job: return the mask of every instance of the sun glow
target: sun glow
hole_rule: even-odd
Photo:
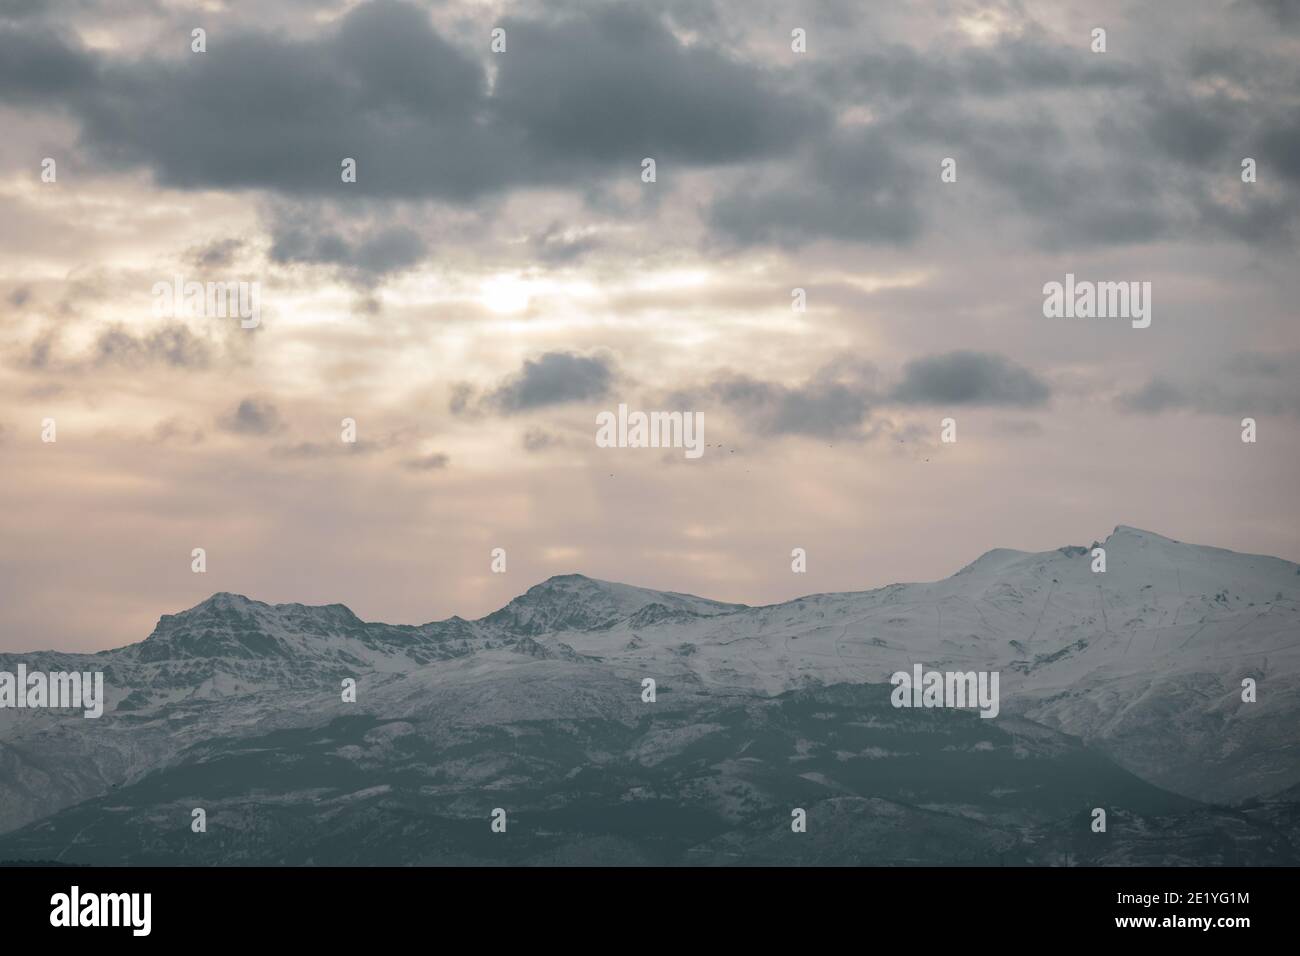
[[[479,299],[486,308],[497,314],[517,314],[527,309],[531,301],[531,291],[529,282],[515,275],[501,274],[488,279],[480,288]]]

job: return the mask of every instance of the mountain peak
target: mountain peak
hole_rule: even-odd
[[[664,592],[591,578],[580,574],[555,575],[532,587],[499,610],[483,618],[484,622],[524,634],[566,630],[587,631],[607,629],[652,607],[664,613],[683,615],[711,616],[744,607],[673,592]]]
[[[1125,537],[1149,539],[1173,543],[1180,543],[1175,540],[1156,533],[1132,526],[1120,524],[1115,527],[1112,533],[1111,537]]]
[[[141,648],[142,659],[151,660],[169,657],[252,657],[284,654],[283,638],[293,634],[316,635],[350,632],[365,625],[346,606],[339,604],[313,606],[296,603],[271,605],[239,594],[224,591],[215,593],[195,606],[174,614],[163,614]]]
[[[1067,545],[1055,548],[1054,551],[1041,553],[1007,548],[993,548],[957,571],[953,576],[984,575],[1003,575],[1013,567],[1026,562],[1036,564],[1046,557],[1063,556],[1068,559],[1078,558],[1089,554],[1092,549],[1103,545],[1121,551],[1140,551],[1154,545],[1158,553],[1166,546],[1181,546],[1182,542],[1133,526],[1121,524],[1116,526],[1110,535],[1104,541],[1094,541],[1089,545]]]
[[[216,592],[190,610],[203,608],[221,611],[243,611],[256,605],[267,606],[259,602],[254,601],[243,595],[231,592]]]
[[[174,615],[164,615],[164,619],[206,617],[211,615],[268,616],[275,618],[299,620],[306,618],[353,623],[362,623],[345,604],[308,605],[296,602],[273,605],[252,599],[237,593],[221,591],[216,593],[193,607]]]
[[[1168,546],[1178,547],[1184,545],[1181,541],[1133,526],[1121,524],[1116,526],[1111,534],[1103,543],[1110,547],[1128,547],[1140,549],[1153,546],[1160,550]]]

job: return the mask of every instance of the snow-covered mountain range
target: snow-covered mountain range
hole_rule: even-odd
[[[994,549],[945,580],[749,607],[568,575],[548,579],[479,621],[456,618],[414,627],[362,622],[344,606],[269,605],[225,592],[161,621],[144,642],[92,655],[0,654],[0,670],[104,670],[108,702],[98,721],[49,710],[0,710],[0,859],[176,863],[699,862],[1296,862],[1300,847],[1300,567],[1289,561],[1187,544],[1121,525],[1102,542],[1039,553]],[[894,709],[889,676],[919,663],[930,669],[1001,672],[1001,714],[990,721],[968,712]],[[487,814],[500,806],[513,816],[507,836],[489,831]],[[1100,805],[1112,815],[1107,834],[1091,833],[1088,811]],[[204,806],[211,824],[204,835],[190,830],[190,809]],[[808,810],[808,833],[791,834],[790,808]],[[356,679],[357,702],[342,701],[342,679]],[[1106,550],[1106,572],[1091,570],[1096,545]],[[646,677],[656,680],[656,702],[641,700]],[[1257,683],[1257,701],[1241,699],[1246,677]]]

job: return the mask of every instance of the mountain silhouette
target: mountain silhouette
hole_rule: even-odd
[[[480,620],[451,619],[415,626],[364,622],[343,605],[269,604],[224,592],[160,621],[143,642],[101,653],[0,655],[0,670],[103,670],[108,701],[98,721],[51,710],[0,710],[0,859],[111,863],[624,862],[648,863],[932,862],[1267,863],[1295,861],[1300,739],[1300,568],[1290,561],[1189,544],[1121,524],[1103,541],[1039,552],[992,549],[946,579],[750,607],[568,574],[549,578]],[[916,666],[943,671],[998,671],[1001,714],[988,721],[970,711],[892,707],[890,675]],[[510,812],[509,840],[489,831],[486,815],[497,806]],[[205,807],[210,831],[195,835],[188,826],[193,807]],[[1111,816],[1107,834],[1092,833],[1089,813],[1100,806]],[[789,817],[796,806],[808,813],[808,832],[793,834]],[[356,702],[343,700],[343,681],[355,681]],[[655,701],[642,699],[647,678],[655,682]],[[1105,570],[1095,571],[1095,549],[1105,549]]]

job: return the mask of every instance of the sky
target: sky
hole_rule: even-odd
[[[1041,550],[1102,540],[1120,523],[1199,543],[1299,560],[1300,336],[1296,259],[1300,208],[1300,4],[1286,0],[1037,3],[681,2],[165,2],[161,0],[0,0],[0,651],[101,649],[144,639],[158,619],[226,590],[269,602],[345,603],[364,619],[409,624],[486,614],[550,575],[569,573],[753,604],[946,576],[993,547]],[[596,417],[619,406],[702,415],[705,452],[597,445]],[[1044,285],[1080,281],[1150,283],[1150,327],[1119,317],[1046,317]],[[167,305],[157,289],[176,280],[256,284],[258,322]],[[806,550],[807,572],[792,571],[792,548]]]

